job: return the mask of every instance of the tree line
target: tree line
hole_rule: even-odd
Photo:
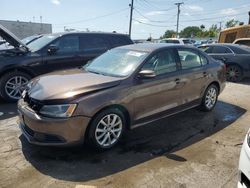
[[[201,27],[195,26],[189,26],[183,29],[179,34],[180,37],[183,38],[191,38],[195,37],[200,38],[205,38],[207,37],[212,38],[218,36],[219,31],[220,33],[221,28],[218,27],[217,24],[212,24],[208,29],[203,25],[199,26]],[[169,38],[174,37],[176,36],[176,32],[173,30],[166,30],[166,32],[160,37],[163,38]],[[225,28],[228,28],[233,27],[240,23],[238,20],[232,19],[225,23]]]

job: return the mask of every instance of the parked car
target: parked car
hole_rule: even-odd
[[[250,130],[249,130],[246,136],[241,150],[239,164],[239,175],[238,188],[246,188],[250,187]]]
[[[242,45],[246,45],[246,46],[250,47],[250,38],[238,38],[240,39],[236,39],[233,43],[234,44]]]
[[[222,61],[226,64],[227,70],[227,80],[235,82],[241,81],[244,77],[250,77],[250,48],[233,44],[209,44],[211,45],[206,44],[208,45],[204,45],[197,47],[199,48],[210,55],[210,56],[214,58]]]
[[[167,43],[176,44],[180,44],[184,45],[185,44],[189,45],[193,45],[192,41],[190,39],[186,39],[174,38],[166,38],[168,39],[164,39],[160,40],[160,43]]]
[[[123,45],[131,44],[133,43],[127,35],[111,33],[103,33],[99,32],[95,33],[89,32],[73,32],[50,34],[44,35],[27,45],[22,42],[15,36],[3,27],[0,27],[0,36],[15,48],[0,51],[0,96],[7,101],[15,101],[19,99],[25,86],[31,78],[43,74],[57,70],[77,67],[81,67],[89,61],[103,53],[111,48]]]
[[[41,37],[43,36],[41,35],[31,35],[33,36],[29,36],[21,40],[21,42],[25,44],[26,45],[27,45],[32,42]],[[7,42],[5,40],[1,45],[1,41],[0,44],[0,50],[12,49],[15,47],[13,46]]]
[[[125,129],[132,129],[136,127],[144,125],[155,120],[198,106],[205,111],[210,111],[215,107],[218,95],[224,89],[226,77],[224,64],[214,60],[203,52],[193,47],[181,46],[182,45],[157,44],[138,44],[119,47],[111,50],[98,57],[81,69],[74,69],[56,72],[43,75],[32,80],[27,87],[23,94],[23,98],[19,100],[18,107],[21,131],[30,143],[41,145],[67,145],[80,143],[84,140],[99,149],[107,149],[113,147],[120,139]]]

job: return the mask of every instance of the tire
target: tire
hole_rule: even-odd
[[[119,109],[115,108],[110,108],[103,111],[102,111],[94,117],[90,124],[90,127],[88,132],[87,143],[91,146],[100,151],[107,150],[115,146],[119,141],[123,134],[126,122],[125,116],[124,115]],[[107,119],[110,117],[110,120]],[[114,124],[112,125],[113,120]],[[115,126],[113,125],[118,124]],[[109,121],[110,123],[107,122]]]
[[[227,67],[226,72],[226,76],[228,81],[234,82],[238,82],[242,80],[243,78],[243,72],[241,68],[239,66],[235,65],[231,65]]]
[[[219,91],[217,86],[214,84],[210,84],[212,85],[209,85],[204,94],[201,105],[200,106],[202,111],[208,112],[209,111],[213,110],[213,109],[215,106],[217,102],[218,96],[218,91]]]
[[[16,102],[21,96],[22,91],[25,87],[28,82],[31,78],[31,76],[23,72],[17,71],[12,71],[14,72],[9,72],[3,75],[0,79],[0,95],[5,101],[10,102]],[[17,95],[14,95],[15,94]]]

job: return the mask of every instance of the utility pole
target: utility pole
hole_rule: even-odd
[[[131,37],[132,23],[133,11],[134,7],[133,9],[134,4],[134,0],[131,0],[131,4],[129,4],[130,8],[130,16],[129,29],[129,36]]]
[[[219,28],[221,32],[222,28],[222,21],[219,22],[220,26]]]
[[[177,23],[176,34],[176,38],[178,38],[179,22],[180,8],[181,5],[185,3],[182,2],[180,3],[175,3],[175,6],[176,4],[178,9],[177,16]]]

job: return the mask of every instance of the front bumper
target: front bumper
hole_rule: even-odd
[[[91,118],[83,116],[79,116],[62,119],[54,118],[50,118],[44,117],[39,115],[30,108],[21,98],[18,102],[19,122],[19,126],[23,134],[27,139],[30,143],[38,145],[48,145],[53,146],[68,145],[72,145],[77,144],[83,142],[86,129]]]
[[[238,188],[241,188],[250,187],[250,148],[247,142],[247,135],[246,137],[243,144],[241,151],[239,163],[239,177]]]

